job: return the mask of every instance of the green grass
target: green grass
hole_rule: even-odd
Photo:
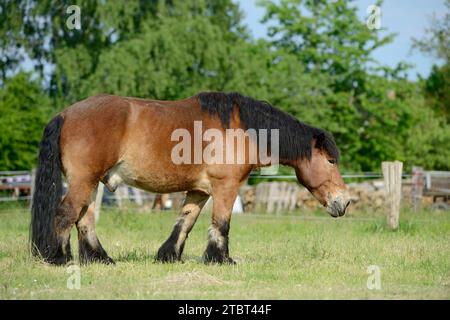
[[[402,211],[400,229],[394,232],[386,229],[384,216],[364,214],[334,220],[325,214],[267,215],[237,215],[233,217],[230,238],[230,252],[238,265],[204,265],[200,260],[206,245],[206,236],[210,215],[203,213],[191,234],[185,248],[184,263],[166,264],[153,263],[154,254],[171,230],[177,214],[168,212],[149,214],[104,209],[97,228],[99,237],[108,253],[118,262],[115,266],[96,264],[81,267],[81,289],[67,289],[67,281],[70,276],[66,268],[47,265],[30,257],[28,251],[28,231],[29,215],[26,209],[2,209],[0,213],[0,299],[235,299],[409,299],[450,298],[450,213],[425,212],[418,214]],[[367,267],[375,264],[381,269],[381,290],[367,289]],[[75,231],[72,235],[72,249],[77,252]]]

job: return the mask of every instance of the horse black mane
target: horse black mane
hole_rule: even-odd
[[[270,134],[270,129],[279,129],[279,140],[280,138],[279,153],[280,159],[285,160],[294,160],[298,158],[304,158],[311,159],[312,147],[312,139],[316,141],[316,147],[325,151],[338,162],[339,160],[339,151],[332,135],[328,132],[322,129],[311,126],[300,121],[289,114],[278,109],[271,105],[267,102],[254,99],[235,92],[226,93],[224,92],[202,92],[196,96],[199,101],[203,111],[219,117],[224,128],[228,128],[234,107],[239,108],[240,121],[246,129],[268,129]]]

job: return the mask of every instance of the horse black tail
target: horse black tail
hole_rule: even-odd
[[[31,224],[30,228],[31,234],[31,251],[34,256],[38,256],[47,261],[51,259],[57,247],[57,241],[53,223],[54,217],[61,200],[63,191],[62,180],[60,149],[59,143],[61,130],[64,119],[60,114],[49,122],[46,127],[40,145],[38,160],[38,165],[35,178],[35,186],[32,200],[31,215]]]

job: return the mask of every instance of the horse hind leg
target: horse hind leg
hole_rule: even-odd
[[[158,251],[155,260],[162,262],[173,262],[181,260],[181,256],[184,248],[184,245],[189,233],[193,227],[202,209],[209,197],[207,194],[195,191],[189,191],[186,196],[186,198],[182,208],[181,213],[174,226],[171,234],[167,240],[163,244]]]
[[[51,260],[52,263],[62,265],[72,260],[72,255],[70,245],[70,235],[72,227],[87,210],[92,196],[93,187],[92,183],[80,182],[75,183],[71,182],[69,188],[69,189],[63,200],[59,206],[53,221],[57,246]]]
[[[97,237],[95,230],[95,201],[92,201],[88,208],[86,212],[76,223],[78,233],[79,249],[79,255],[80,263],[85,264],[95,262],[99,262],[107,264],[114,264],[113,259],[108,256]]]

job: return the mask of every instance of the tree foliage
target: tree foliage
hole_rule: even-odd
[[[267,1],[260,1],[267,11],[263,21],[269,24],[269,33],[273,48],[283,47],[306,66],[306,71],[314,77],[320,74],[325,76],[329,81],[323,113],[327,115],[323,126],[333,132],[342,150],[344,165],[348,168],[365,171],[379,170],[381,160],[398,159],[406,161],[408,167],[414,164],[448,169],[449,165],[444,159],[450,157],[450,153],[444,146],[448,139],[445,134],[449,127],[443,119],[435,121],[435,127],[426,127],[422,125],[423,119],[436,118],[436,115],[429,113],[417,85],[405,81],[403,72],[408,64],[400,63],[395,69],[381,65],[373,59],[373,51],[393,41],[394,35],[380,36],[380,31],[370,29],[358,19],[356,7],[347,1],[339,0],[331,2],[322,0],[282,0],[278,3]],[[407,157],[416,153],[408,148],[421,148],[424,140],[414,138],[418,135],[430,137],[426,146],[438,148],[438,153],[428,152],[426,157]],[[441,147],[437,143],[445,143]],[[446,89],[443,95],[448,94]]]
[[[1,145],[0,168],[17,169],[31,167],[45,120],[50,120],[52,113],[88,96],[103,92],[114,94],[162,99],[177,99],[193,95],[203,90],[237,91],[272,103],[304,121],[330,130],[335,136],[341,149],[344,169],[349,170],[378,171],[382,160],[397,159],[405,161],[407,166],[418,165],[436,169],[449,169],[448,120],[438,110],[448,102],[448,66],[436,70],[423,86],[405,79],[404,72],[406,64],[391,68],[379,64],[372,58],[374,50],[393,41],[394,35],[381,36],[377,30],[369,30],[357,15],[355,5],[347,1],[298,0],[260,1],[266,12],[263,22],[269,25],[268,40],[253,40],[243,22],[243,15],[236,3],[230,0],[157,0],[77,1],[81,10],[81,30],[70,30],[66,24],[71,1],[6,0],[1,3],[0,40],[2,56],[0,60],[1,84]],[[46,81],[34,81],[29,73],[16,73],[23,61],[33,62],[34,74]]]
[[[49,99],[42,90],[39,82],[30,80],[30,74],[23,73],[19,73],[5,82],[4,86],[0,92],[0,126],[1,130],[0,139],[0,166],[1,170],[28,170],[34,166],[37,156],[36,150],[42,135],[43,129],[48,121],[50,112],[49,107],[50,103]]]
[[[424,53],[433,56],[442,62],[442,66],[433,65],[430,75],[424,82],[424,89],[428,105],[440,114],[445,115],[448,123],[450,120],[450,35],[450,0],[447,0],[445,4],[448,9],[442,20],[437,19],[435,15],[431,18],[430,25],[426,30],[426,35],[421,39],[413,39],[413,48],[418,49]]]

